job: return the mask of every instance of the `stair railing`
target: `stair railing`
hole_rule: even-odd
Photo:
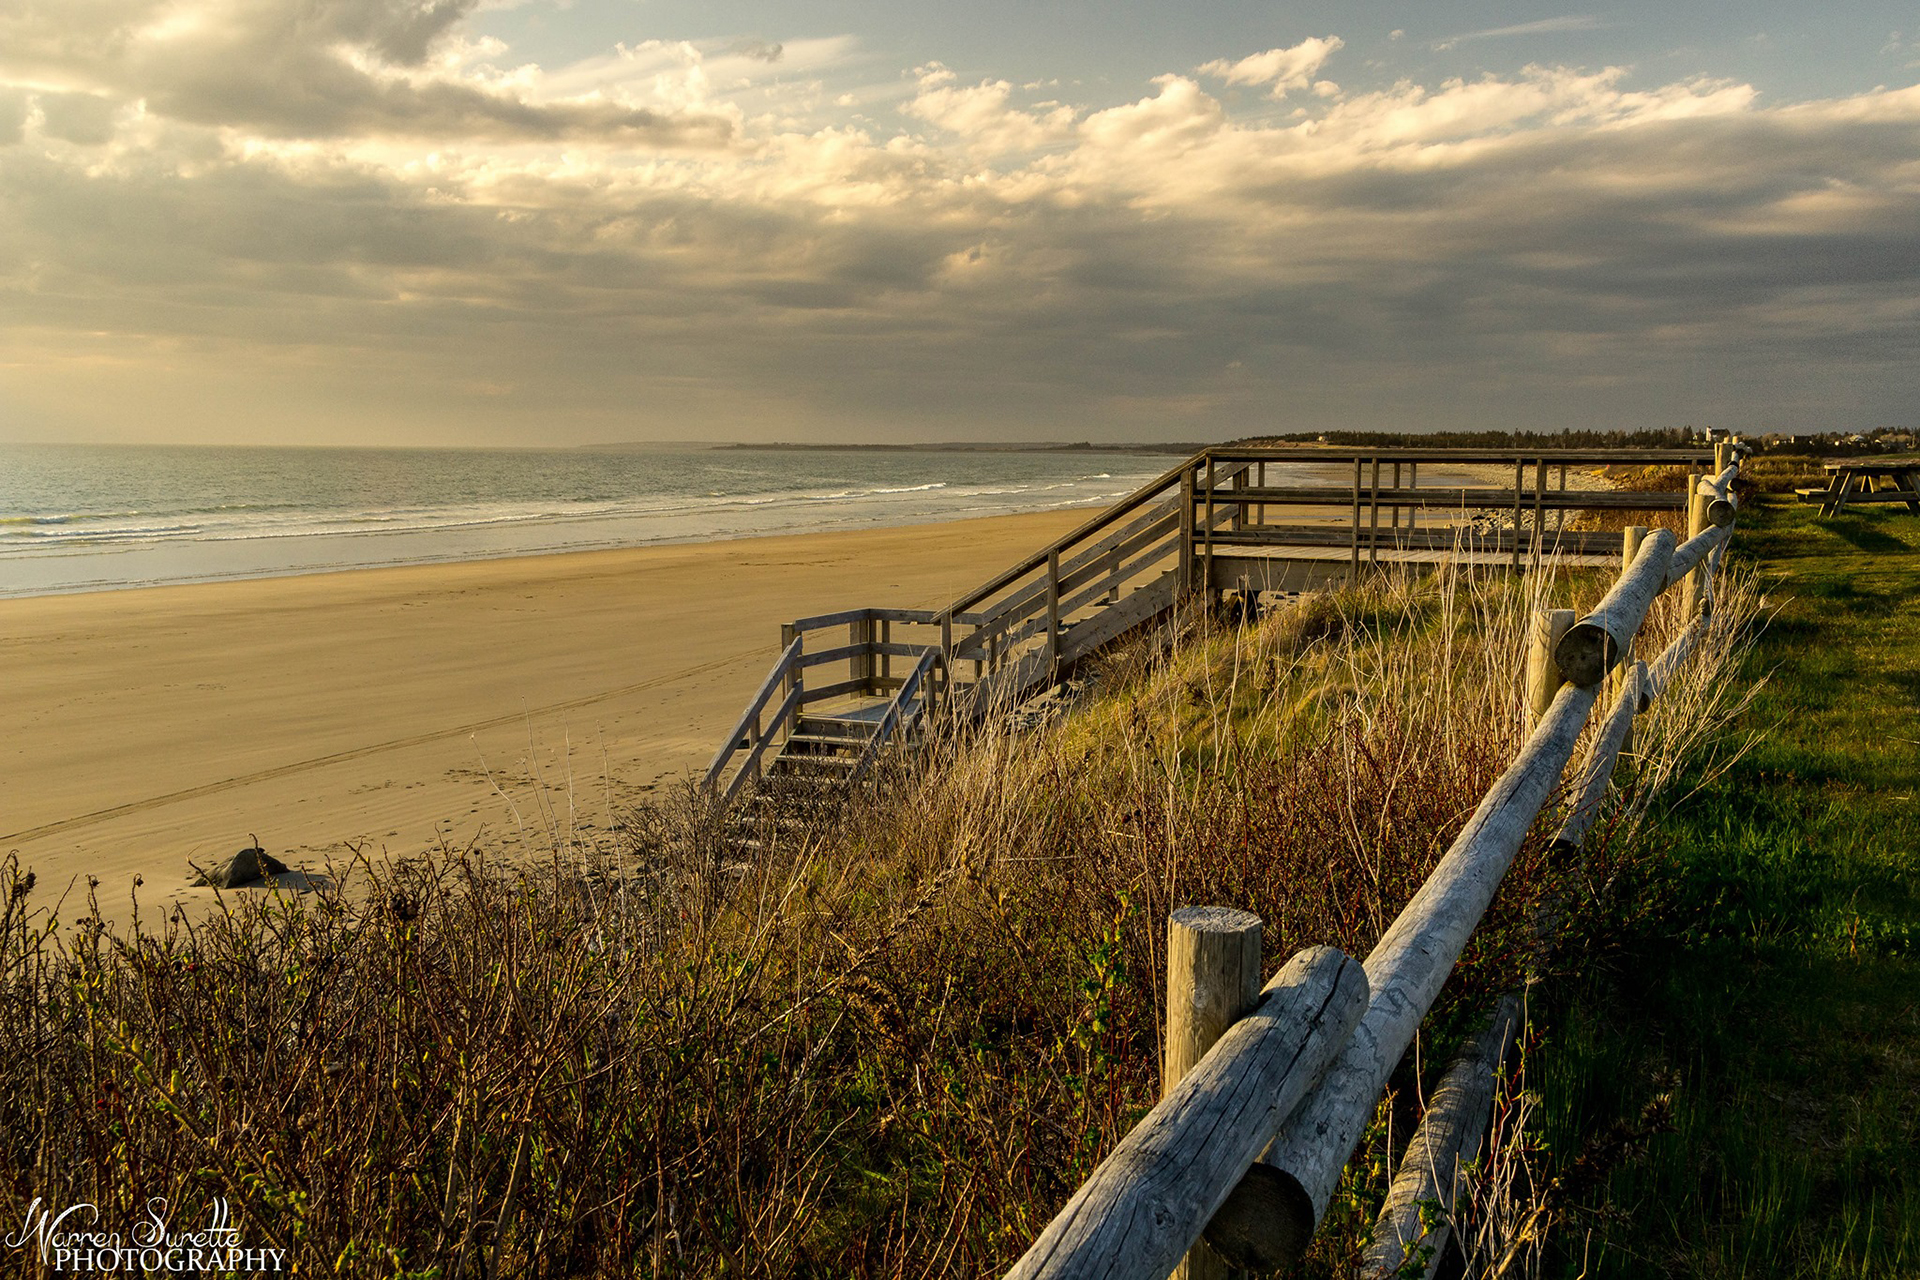
[[[923,716],[927,709],[926,700],[935,694],[935,686],[930,676],[936,669],[944,670],[944,656],[938,648],[927,647],[899,685],[849,776],[849,781],[858,781],[878,758],[882,750],[895,735]]]
[[[731,802],[749,779],[759,778],[767,746],[783,741],[791,732],[806,698],[803,680],[803,640],[795,634],[735,726],[716,753],[704,778],[708,790],[716,789],[734,756],[743,749],[748,754],[731,780],[719,794],[723,803]],[[762,716],[777,691],[784,687],[787,693],[768,720]]]

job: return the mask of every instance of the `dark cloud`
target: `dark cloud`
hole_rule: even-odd
[[[23,140],[28,103],[27,95],[24,90],[5,87],[0,87],[0,146],[16,144]]]
[[[772,64],[780,60],[784,52],[784,44],[758,39],[743,39],[727,47],[728,53]]]
[[[41,93],[38,99],[43,115],[43,130],[49,136],[81,145],[96,146],[111,142],[114,132],[114,115],[118,105],[113,100],[100,95],[85,93]]]
[[[708,148],[726,145],[735,130],[730,116],[710,112],[652,110],[608,100],[533,102],[511,90],[469,80],[430,65],[478,0],[209,0],[177,10],[153,0],[70,0],[71,10],[34,0],[13,0],[0,11],[0,73],[80,79],[119,99],[142,98],[154,114],[201,125],[237,129],[279,138],[409,137],[437,141],[601,141],[611,145],[650,148]]]

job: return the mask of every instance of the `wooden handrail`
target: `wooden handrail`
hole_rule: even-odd
[[[1045,565],[1049,555],[1072,546],[1103,530],[1120,518],[1162,494],[1171,485],[1176,484],[1196,463],[1198,454],[1137,489],[1117,504],[1046,547],[952,602],[941,612],[955,616],[1029,573]]]
[[[943,659],[938,648],[929,648],[923,652],[890,701],[866,746],[848,777],[850,781],[857,781],[878,757],[879,753],[902,723],[904,710],[935,665]]]
[[[1582,465],[1626,464],[1633,465],[1680,465],[1712,461],[1714,452],[1712,444],[1695,448],[1628,450],[1582,449],[1487,448],[1349,447],[1321,446],[1213,446],[1197,457],[1212,456],[1217,460],[1232,462],[1369,462],[1376,458],[1384,462],[1513,462],[1516,458],[1531,463]]]
[[[753,745],[732,779],[721,794],[722,803],[732,803],[749,778],[756,776],[759,764],[768,747],[774,740],[773,730],[791,723],[804,700],[804,691],[799,685],[791,688],[775,713],[772,723]]]
[[[794,668],[803,651],[803,642],[797,637],[781,655],[741,717],[715,754],[705,777],[705,784],[710,787],[716,783],[732,755],[738,750],[741,739],[753,728],[761,711],[766,705],[775,690]],[[781,717],[776,717],[777,725]]]

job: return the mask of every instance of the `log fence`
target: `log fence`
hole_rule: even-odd
[[[1515,759],[1487,793],[1430,875],[1362,963],[1329,948],[1311,948],[1291,958],[1254,1002],[1246,997],[1249,946],[1258,957],[1258,919],[1226,908],[1183,909],[1169,922],[1167,1089],[1161,1101],[1093,1172],[1007,1275],[1025,1280],[1099,1276],[1119,1280],[1154,1280],[1172,1274],[1207,1280],[1233,1269],[1265,1273],[1291,1266],[1305,1253],[1389,1080],[1489,905],[1522,842],[1556,793],[1566,797],[1552,846],[1563,854],[1578,849],[1601,806],[1636,716],[1652,705],[1708,624],[1714,571],[1732,534],[1741,445],[1720,441],[1715,469],[1672,497],[1689,512],[1689,537],[1636,526],[1612,536],[1621,556],[1619,577],[1584,617],[1542,615],[1531,636],[1525,689],[1535,720]],[[1519,1021],[1518,1000],[1506,999],[1444,1077],[1394,1177],[1365,1267],[1368,1277],[1433,1274],[1441,1242],[1420,1209],[1438,1204],[1445,1224],[1488,1121],[1495,1073]],[[1218,502],[1219,472],[1189,472],[1179,483],[1197,529],[1212,530],[1216,510],[1245,513],[1226,521],[1228,536],[1258,521],[1263,489],[1230,485]],[[1678,585],[1685,611],[1682,631],[1651,664],[1633,658],[1633,643],[1655,598]],[[1549,456],[1516,459],[1515,512],[1521,510],[1523,467],[1533,460],[1536,555]],[[1611,704],[1565,789],[1561,782],[1597,705]],[[1356,454],[1350,522],[1359,531],[1364,459]],[[1386,493],[1375,484],[1364,491],[1376,511]],[[1231,1021],[1220,1011],[1250,1004],[1250,1011]]]

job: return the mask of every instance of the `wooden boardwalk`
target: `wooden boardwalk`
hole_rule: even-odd
[[[1683,491],[1568,488],[1571,471],[1605,465],[1684,467],[1697,478],[1713,466],[1713,446],[1680,450],[1545,450],[1222,447],[1197,453],[1073,531],[939,610],[865,608],[798,620],[783,627],[783,655],[713,759],[706,781],[723,800],[734,800],[766,777],[842,784],[863,777],[888,743],[913,733],[944,700],[973,714],[1017,704],[1056,685],[1076,664],[1125,634],[1163,619],[1186,596],[1238,596],[1243,614],[1266,593],[1297,594],[1354,579],[1374,566],[1420,566],[1449,561],[1523,572],[1542,564],[1617,565],[1621,534],[1578,530],[1573,517],[1585,512],[1683,511],[1696,481]],[[1437,470],[1482,477],[1470,483],[1431,483]],[[1486,475],[1512,476],[1509,484],[1484,483]],[[1334,468],[1348,483],[1325,483]]]

